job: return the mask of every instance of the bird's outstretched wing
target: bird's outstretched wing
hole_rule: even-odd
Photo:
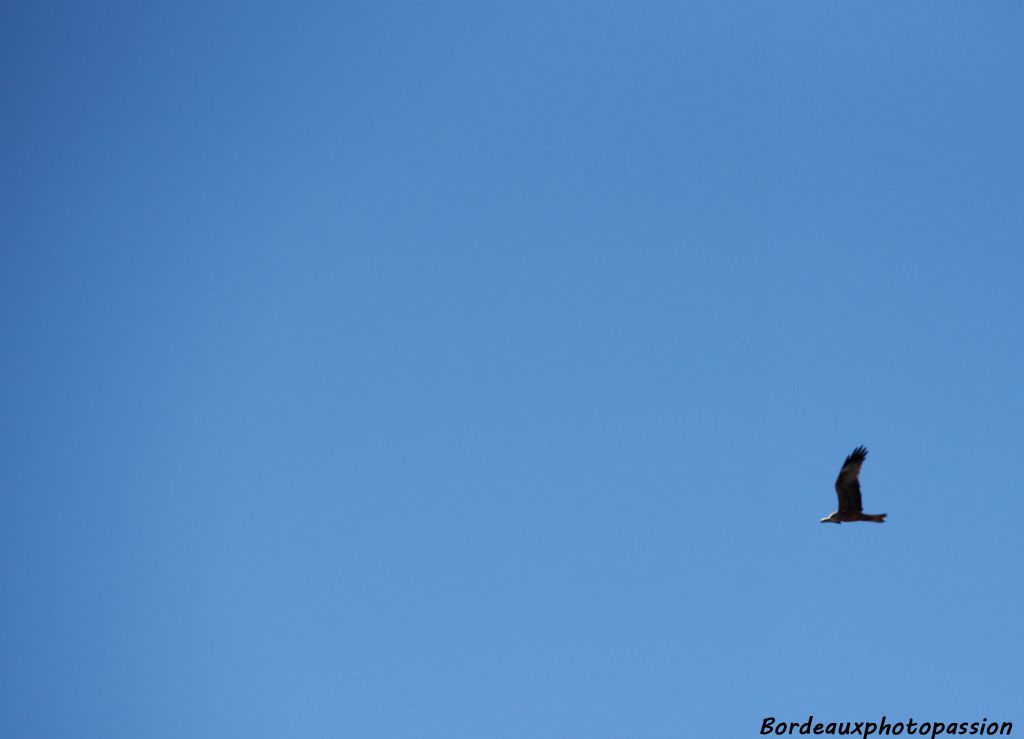
[[[838,500],[838,509],[841,514],[863,512],[860,486],[858,477],[862,465],[865,460],[867,453],[866,447],[858,446],[845,460],[835,484]]]

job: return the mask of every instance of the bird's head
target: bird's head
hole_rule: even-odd
[[[832,523],[841,524],[841,520],[838,520],[838,516],[836,511],[828,516],[820,519],[820,523]]]

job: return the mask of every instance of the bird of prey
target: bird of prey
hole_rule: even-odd
[[[830,522],[839,524],[845,522],[866,521],[883,523],[887,514],[863,514],[859,478],[859,473],[867,454],[866,447],[858,446],[845,460],[835,484],[836,491],[838,498],[838,510],[819,520],[823,523]]]

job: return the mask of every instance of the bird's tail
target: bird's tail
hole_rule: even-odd
[[[887,514],[863,514],[863,519],[861,520],[880,523],[884,523]]]

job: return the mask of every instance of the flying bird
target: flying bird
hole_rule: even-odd
[[[836,491],[838,498],[838,510],[819,520],[823,523],[830,522],[839,524],[845,522],[866,521],[883,523],[887,514],[865,514],[862,510],[862,505],[860,485],[858,477],[862,465],[866,458],[867,452],[866,447],[858,446],[845,460],[835,484]]]

